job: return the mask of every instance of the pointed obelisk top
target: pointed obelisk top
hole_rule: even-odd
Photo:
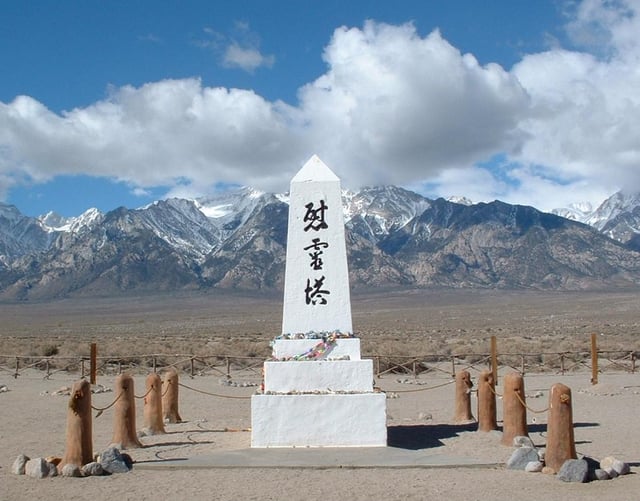
[[[352,325],[349,284],[340,180],[315,154],[291,180],[284,297],[283,320],[283,335],[303,335],[335,332],[352,335]]]
[[[316,181],[316,182],[339,181],[339,179],[333,172],[315,153],[303,166],[293,178],[292,177],[291,183]]]

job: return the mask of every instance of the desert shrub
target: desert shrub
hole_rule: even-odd
[[[42,354],[43,356],[48,357],[54,356],[59,354],[59,347],[56,345],[45,345],[42,350]]]

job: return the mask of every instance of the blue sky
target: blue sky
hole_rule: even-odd
[[[377,184],[399,184],[431,197],[458,195],[481,201],[497,199],[549,209],[584,201],[596,204],[617,189],[640,189],[640,86],[640,0],[601,1],[511,0],[497,1],[275,1],[179,2],[15,1],[0,2],[0,201],[14,204],[26,215],[36,216],[52,210],[73,217],[94,206],[106,212],[119,206],[137,207],[166,196],[200,196],[229,185],[244,184],[268,191],[286,191],[291,176],[316,152],[352,189]]]

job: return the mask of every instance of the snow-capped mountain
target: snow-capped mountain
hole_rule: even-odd
[[[568,208],[553,210],[555,214],[590,225],[611,238],[636,248],[640,233],[640,193],[627,193],[620,191],[614,194],[603,202],[595,209],[588,203],[575,205]]]
[[[172,199],[158,201],[139,209],[120,208],[103,214],[93,209],[76,218],[62,218],[52,213],[37,219],[24,216],[14,207],[0,204],[0,299],[52,298],[76,294],[117,294],[123,291],[169,291],[182,289],[231,288],[281,288],[283,283],[288,211],[288,195],[275,195],[245,188],[194,200]],[[407,190],[391,186],[370,188],[343,194],[351,282],[354,287],[391,286],[419,286],[534,288],[581,288],[640,285],[640,253],[585,224],[531,208],[498,202],[474,204],[461,200],[431,200]],[[634,213],[632,198],[627,198],[606,213],[613,216],[602,228],[625,221],[629,228],[633,228],[628,215]]]
[[[586,223],[587,221],[594,211],[593,205],[589,202],[583,202],[581,203],[571,204],[567,207],[554,209],[550,212],[559,216],[578,222]]]

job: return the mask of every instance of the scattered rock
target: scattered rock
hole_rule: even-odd
[[[630,469],[629,464],[622,461],[612,456],[607,456],[600,461],[600,467],[608,473],[613,478],[619,475],[625,475],[629,473]],[[611,473],[615,472],[615,476]]]
[[[513,446],[517,448],[525,447],[526,448],[535,448],[535,447],[531,439],[527,436],[515,436],[513,440]]]
[[[58,465],[59,465],[62,459],[61,457],[51,456],[49,456],[45,458],[47,462],[51,463],[57,466]]]
[[[7,386],[5,385],[0,385],[0,393],[8,392],[9,390]]]
[[[528,463],[533,462],[539,461],[539,457],[536,449],[527,447],[522,447],[515,449],[513,453],[507,462],[506,466],[508,469],[519,470],[525,470]]]
[[[620,475],[625,475],[630,473],[630,465],[627,463],[620,460],[616,460],[613,465],[613,469]]]
[[[97,384],[92,386],[91,391],[93,394],[97,394],[110,392],[114,391],[112,389],[100,384]]]
[[[429,421],[433,419],[432,414],[430,413],[420,412],[418,415],[418,420],[423,421]]]
[[[82,467],[81,472],[83,476],[101,476],[105,475],[105,471],[102,466],[100,462],[92,462],[87,464]]]
[[[11,471],[14,474],[21,475],[25,475],[25,465],[30,459],[29,457],[23,454],[20,454],[13,463]]]
[[[525,467],[525,471],[527,472],[531,472],[535,473],[540,472],[543,470],[544,464],[540,461],[532,461],[528,463],[527,463]]]
[[[35,478],[44,478],[50,476],[57,476],[57,469],[55,465],[48,463],[45,459],[40,457],[28,460],[25,465],[25,475]]]
[[[610,475],[604,470],[600,468],[597,468],[594,472],[594,480],[607,480],[611,479]]]
[[[564,462],[557,475],[559,479],[565,482],[572,482],[585,483],[588,479],[588,464],[586,460],[582,459],[570,459]]]
[[[104,471],[111,473],[124,473],[129,472],[132,468],[132,462],[131,457],[126,454],[122,454],[116,447],[110,447],[103,452],[100,456],[100,463]]]
[[[47,462],[47,464],[49,468],[49,472],[48,476],[51,477],[55,477],[59,474],[57,466],[55,464]]]
[[[65,386],[51,393],[52,396],[69,396],[71,393],[71,388]]]
[[[60,472],[61,476],[66,477],[81,477],[81,471],[79,466],[74,464],[68,463],[63,466]]]

